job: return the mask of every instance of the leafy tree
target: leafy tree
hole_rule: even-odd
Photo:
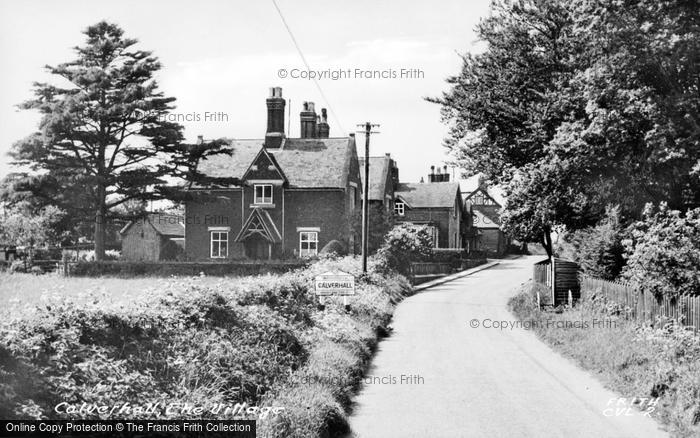
[[[160,189],[166,185],[166,177],[175,171],[168,161],[172,156],[181,154],[181,126],[167,121],[165,116],[173,107],[174,98],[164,96],[153,77],[162,65],[150,52],[134,48],[137,40],[124,37],[122,29],[112,23],[100,22],[84,30],[87,40],[84,46],[75,48],[77,59],[53,67],[47,66],[48,71],[62,78],[62,85],[35,83],[35,98],[22,104],[20,108],[37,110],[43,115],[39,131],[16,143],[11,154],[18,164],[25,164],[41,176],[33,176],[40,185],[51,181],[61,184],[56,188],[57,202],[92,214],[96,257],[102,260],[104,253],[105,225],[112,210],[131,199],[157,199],[165,196]]]
[[[623,272],[624,276],[634,282],[641,290],[659,296],[700,295],[700,277],[697,270],[700,265],[700,208],[691,210],[684,215],[676,210],[672,210],[663,202],[655,213],[651,203],[645,207],[644,220],[636,222],[632,228],[632,239],[625,241],[628,257],[627,264]]]
[[[465,56],[461,73],[449,80],[453,87],[439,99],[430,99],[442,105],[443,120],[451,126],[446,145],[469,175],[482,171],[492,182],[502,183],[510,198],[504,209],[504,222],[516,239],[544,242],[551,255],[548,233],[558,225],[574,230],[594,225],[605,213],[605,205],[620,205],[622,218],[636,218],[646,202],[667,200],[673,208],[691,208],[700,204],[700,94],[700,18],[697,3],[678,0],[624,2],[524,0],[493,2],[491,15],[480,23],[476,31],[487,47],[482,54]]]
[[[47,206],[29,215],[26,208],[16,207],[3,207],[0,213],[0,242],[19,246],[38,247],[55,244],[58,242],[61,236],[56,231],[56,226],[63,218],[66,213],[54,206]]]

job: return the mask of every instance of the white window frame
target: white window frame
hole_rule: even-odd
[[[254,184],[254,204],[264,205],[268,205],[273,204],[273,184]],[[262,196],[258,198],[258,188],[261,188],[262,192]],[[265,196],[266,189],[269,189],[269,197]]]
[[[219,230],[210,230],[210,258],[228,258],[229,238],[229,231]],[[221,243],[225,242],[225,251],[222,255],[221,247]],[[215,242],[217,245],[217,250],[215,255]],[[215,240],[215,234],[218,237]]]
[[[317,255],[318,251],[318,231],[299,231],[299,253],[300,257],[305,257]],[[302,249],[305,242],[309,248],[306,249]],[[313,250],[311,247],[313,243]]]
[[[404,202],[400,200],[396,200],[394,204],[394,213],[400,216],[404,216],[405,214],[405,202]]]

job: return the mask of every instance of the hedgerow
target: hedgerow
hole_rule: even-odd
[[[157,290],[144,290],[152,297],[120,305],[106,303],[101,296],[52,298],[23,317],[0,324],[0,418],[99,418],[98,413],[75,415],[54,411],[58,403],[112,405],[127,402],[134,406],[157,402],[201,405],[246,403],[250,405],[284,407],[282,415],[258,420],[259,436],[318,436],[328,431],[346,429],[345,410],[381,334],[385,333],[395,304],[412,290],[406,279],[383,268],[384,262],[371,259],[368,274],[362,274],[359,259],[325,257],[306,268],[284,274],[239,278],[224,278],[214,283],[195,277],[164,279]],[[347,310],[341,298],[329,298],[321,311],[313,289],[314,276],[339,269],[357,277],[357,295],[350,297]],[[111,418],[152,418],[152,413],[131,411]],[[206,410],[203,417],[216,415]]]

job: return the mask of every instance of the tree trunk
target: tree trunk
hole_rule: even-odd
[[[94,247],[95,258],[98,262],[104,260],[105,252],[105,231],[106,201],[105,188],[101,183],[98,187],[98,204],[95,218],[94,239],[95,249]]]
[[[551,260],[553,256],[553,252],[551,236],[551,230],[548,226],[544,232],[542,237],[542,241],[541,243],[545,250],[549,259]]]

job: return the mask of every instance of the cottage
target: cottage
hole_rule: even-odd
[[[122,239],[122,259],[133,261],[152,261],[173,260],[184,250],[185,226],[181,216],[162,213],[151,213],[143,218],[129,222],[120,232]]]
[[[471,226],[470,217],[464,214],[459,183],[449,181],[449,173],[435,173],[433,167],[428,182],[412,183],[399,183],[395,192],[394,212],[396,221],[428,226],[432,232],[435,248],[465,248],[465,242]]]
[[[305,102],[300,116],[301,138],[287,138],[285,131],[285,101],[280,87],[271,88],[267,101],[267,131],[264,138],[243,140],[234,138],[227,141],[231,153],[212,156],[202,162],[198,169],[205,175],[217,178],[240,178],[240,185],[197,187],[192,191],[206,193],[209,197],[186,202],[186,250],[188,258],[195,260],[260,259],[272,259],[313,256],[331,241],[338,241],[351,252],[355,246],[356,236],[352,224],[360,209],[361,182],[354,135],[346,137],[331,137],[325,108],[317,116],[313,102]]]
[[[464,200],[465,204],[472,212],[474,228],[476,229],[476,234],[475,249],[487,252],[489,255],[501,256],[505,254],[511,241],[509,237],[502,231],[499,213],[502,206],[502,201],[499,191],[495,189],[489,189],[478,176],[477,176],[463,182],[463,187],[467,187],[471,186],[464,195]]]

